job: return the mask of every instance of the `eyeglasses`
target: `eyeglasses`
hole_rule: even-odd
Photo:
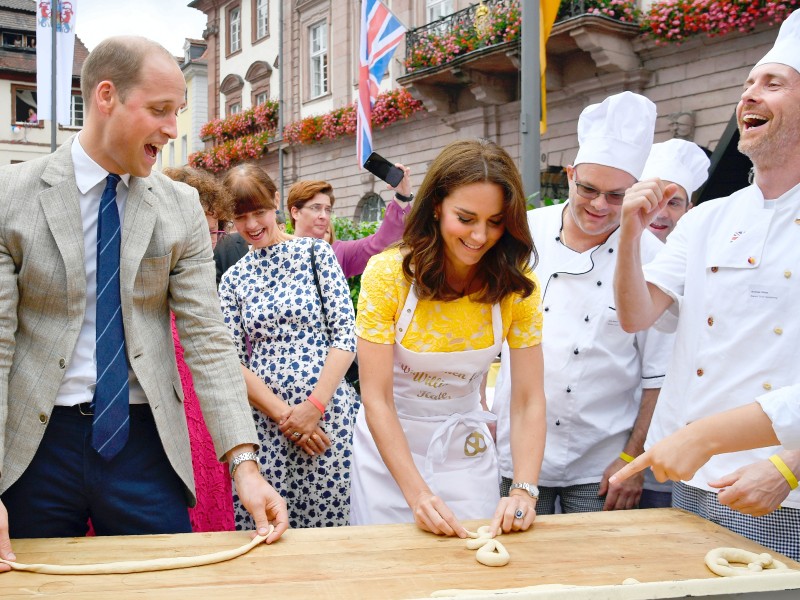
[[[582,197],[589,200],[593,200],[597,198],[601,195],[605,196],[605,200],[608,204],[617,206],[622,205],[625,194],[625,192],[616,192],[600,191],[593,187],[580,183],[577,179],[577,172],[575,172],[574,182],[576,186],[578,194]]]
[[[314,204],[312,205],[305,205],[300,209],[308,209],[316,215],[320,215],[323,211],[327,216],[333,216],[333,211],[332,207],[320,204]]]
[[[209,230],[210,237],[218,242],[222,239],[227,235],[227,232],[223,230]]]

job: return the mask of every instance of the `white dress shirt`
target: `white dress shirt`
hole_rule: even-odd
[[[766,392],[800,384],[800,317],[797,313],[797,299],[800,295],[800,184],[775,201],[765,201],[758,187],[750,186],[728,197],[704,203],[688,212],[668,238],[664,251],[644,268],[645,278],[673,298],[674,302],[655,326],[677,329],[674,352],[649,431],[647,447],[699,418],[750,403]],[[716,455],[688,483],[703,490],[715,491],[707,483],[775,453],[779,447]],[[792,492],[782,505],[800,509],[800,489]]]
[[[564,486],[599,482],[605,470],[624,448],[640,408],[641,390],[661,388],[671,350],[672,336],[651,330],[634,334],[624,333],[617,320],[613,292],[613,281],[619,235],[617,230],[602,244],[580,254],[561,243],[562,214],[566,204],[536,209],[528,213],[529,227],[539,254],[539,262],[535,270],[542,285],[543,324],[542,343],[545,370],[544,383],[547,402],[547,438],[539,484],[547,486]],[[497,440],[502,475],[512,477],[509,412],[511,390],[507,352],[505,347],[492,410],[498,415]],[[647,231],[642,241],[642,259],[645,263],[664,246]]]
[[[96,359],[96,297],[97,223],[101,196],[109,173],[94,161],[80,145],[80,136],[76,136],[71,147],[82,220],[84,245],[84,263],[86,275],[86,308],[76,345],[70,358],[55,401],[55,405],[68,406],[91,401],[93,397],[97,374]],[[123,174],[117,188],[116,200],[122,226],[127,199],[130,174]],[[129,369],[129,395],[131,403],[146,403],[146,397],[132,370]]]

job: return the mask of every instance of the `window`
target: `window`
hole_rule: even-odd
[[[268,92],[261,92],[255,96],[255,100],[254,104],[257,105],[265,103],[268,99]]]
[[[175,159],[175,145],[173,140],[169,144],[169,166],[176,166]]]
[[[21,124],[24,123],[34,124],[38,123],[37,108],[37,93],[35,87],[18,86],[12,84],[11,88],[12,100],[12,122]]]
[[[363,195],[359,203],[360,207],[360,213],[359,218],[360,222],[369,222],[382,220],[385,208],[385,204],[381,196],[374,192],[368,192]]]
[[[452,0],[427,0],[427,22],[429,23],[439,19],[452,13],[453,9]]]
[[[84,106],[82,95],[74,94],[71,96],[70,111],[70,127],[80,128],[83,126]]]
[[[256,0],[254,3],[254,14],[253,18],[255,30],[254,40],[259,40],[265,37],[269,34],[269,17],[268,8],[269,0]]]
[[[232,115],[237,114],[241,112],[241,104],[237,102],[230,104],[228,108],[228,115]]]
[[[237,6],[232,8],[228,12],[228,21],[229,25],[228,30],[228,53],[231,54],[237,52],[241,49],[241,13],[240,8]]]
[[[181,139],[181,165],[184,165],[188,163],[188,135],[183,135]]]
[[[324,95],[328,92],[328,66],[327,43],[327,32],[326,21],[313,25],[310,29],[310,67],[311,83],[310,87],[311,97],[314,98]]]

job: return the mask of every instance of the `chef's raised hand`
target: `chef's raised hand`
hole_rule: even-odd
[[[10,541],[9,533],[8,514],[1,500],[0,502],[0,558],[12,561],[16,561],[16,557],[13,552]],[[7,565],[0,562],[0,573],[8,571],[12,568]]]
[[[419,494],[411,509],[417,526],[424,530],[438,535],[455,536],[462,538],[467,538],[467,531],[442,499],[428,491]]]
[[[655,178],[639,181],[626,191],[622,206],[621,223],[621,235],[625,235],[629,238],[638,238],[674,195],[679,187],[672,183],[668,184],[660,179]]]
[[[703,439],[702,434],[701,423],[697,422],[685,427],[656,443],[647,451],[637,457],[609,478],[609,483],[625,480],[634,474],[649,467],[653,472],[656,479],[661,482],[669,480],[680,481],[687,481],[691,479],[699,468],[703,466],[711,457],[713,453],[711,445]]]

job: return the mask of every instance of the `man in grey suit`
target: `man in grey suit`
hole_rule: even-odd
[[[185,80],[173,57],[163,47],[145,38],[121,37],[104,40],[89,56],[82,70],[82,89],[86,110],[84,129],[50,156],[0,169],[0,538],[0,557],[14,560],[9,538],[84,535],[89,517],[99,535],[190,531],[185,505],[194,501],[191,453],[170,326],[170,310],[174,313],[203,412],[219,458],[230,463],[237,493],[253,516],[259,533],[266,533],[271,520],[276,528],[266,541],[274,541],[288,528],[285,502],[260,475],[254,450],[258,442],[238,360],[222,320],[215,288],[214,265],[206,221],[194,190],[151,171],[161,147],[176,136],[176,114],[184,106]],[[118,251],[111,263],[119,289],[116,301],[123,361],[120,368],[97,368],[109,362],[100,340],[105,333],[106,289],[101,269],[108,271],[106,247],[98,244],[106,213],[98,216],[100,206],[113,206]],[[121,448],[110,455],[98,446],[98,422],[106,410],[100,396],[107,370],[122,379],[123,415],[115,432],[124,432]]]

